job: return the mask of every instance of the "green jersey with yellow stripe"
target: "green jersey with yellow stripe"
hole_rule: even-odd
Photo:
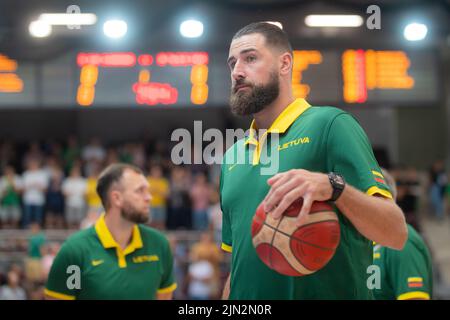
[[[76,233],[65,241],[55,259],[51,268],[46,286],[45,292],[48,296],[60,299],[155,299],[157,292],[163,293],[174,291],[176,287],[173,274],[173,258],[168,241],[162,233],[151,228],[141,225],[135,225],[129,245],[123,250],[114,239],[109,231],[102,215],[93,227]]]
[[[222,248],[232,253],[230,299],[373,299],[373,295],[367,286],[368,273],[367,269],[372,263],[372,242],[362,236],[344,215],[336,208],[341,230],[341,241],[332,260],[322,269],[311,275],[300,277],[292,277],[281,275],[267,267],[258,257],[252,244],[251,231],[251,223],[256,209],[269,191],[267,181],[272,175],[263,175],[261,169],[272,165],[268,160],[274,150],[278,150],[279,162],[279,173],[293,169],[305,169],[310,171],[327,173],[332,171],[343,175],[347,183],[370,195],[379,195],[392,198],[373,153],[369,140],[357,121],[349,114],[339,109],[331,107],[312,107],[304,99],[297,99],[282,112],[265,134],[261,135],[258,142],[252,130],[247,138],[239,140],[227,151],[222,169],[220,188],[222,212],[223,210]],[[233,156],[243,151],[245,159],[250,159],[247,163],[233,162]],[[263,143],[270,145],[265,152],[261,152]],[[278,132],[278,142],[273,137],[272,132]],[[274,141],[279,144],[277,148],[272,145]]]
[[[408,224],[408,239],[403,250],[399,251],[375,244],[373,257],[375,265],[380,267],[381,280],[379,289],[374,289],[375,299],[386,300],[427,299],[431,299],[433,286],[432,263],[430,253],[422,238],[412,226]]]

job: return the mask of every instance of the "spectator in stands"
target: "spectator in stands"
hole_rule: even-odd
[[[0,223],[3,228],[18,228],[21,215],[21,202],[20,195],[22,191],[22,181],[19,175],[16,174],[15,170],[12,166],[8,165],[4,169],[4,175],[0,179]]]
[[[174,260],[174,275],[177,280],[178,285],[176,290],[174,292],[174,296],[173,296],[175,300],[181,300],[186,299],[186,280],[187,266],[189,262],[188,251],[187,244],[182,242],[178,240],[176,234],[168,234],[167,237],[173,254]]]
[[[25,291],[20,285],[19,276],[16,272],[12,271],[9,271],[7,275],[7,284],[0,287],[0,300],[26,300],[26,295]]]
[[[74,165],[78,163],[78,159],[80,159],[81,155],[81,149],[78,141],[76,137],[72,135],[68,137],[65,149],[64,149],[63,153],[64,169],[66,173],[69,173]]]
[[[200,173],[195,176],[194,181],[190,193],[192,203],[193,227],[196,230],[206,230],[208,227],[208,209],[210,198],[211,187],[208,183],[206,175],[202,173]]]
[[[405,214],[406,222],[412,225],[417,231],[421,230],[418,218],[417,219],[418,200],[420,193],[420,188],[418,178],[417,170],[413,167],[409,167],[402,170],[395,179],[396,179],[397,183],[397,203],[404,213]]]
[[[56,159],[59,161],[62,160],[63,154],[63,148],[61,143],[57,141],[50,139],[43,144],[42,149],[44,153],[46,155]]]
[[[115,163],[121,162],[120,158],[119,153],[116,148],[111,147],[107,149],[106,154],[105,162],[105,166],[108,166]]]
[[[106,157],[106,153],[104,148],[101,143],[100,139],[96,137],[95,137],[90,140],[90,141],[82,150],[82,157],[85,162],[94,161],[98,163],[102,163],[105,159]]]
[[[28,170],[24,172],[22,176],[24,192],[23,197],[24,208],[23,225],[26,229],[30,222],[35,222],[42,224],[44,212],[45,199],[45,195],[48,185],[48,176],[40,167],[40,162],[32,158],[28,162]]]
[[[214,294],[213,279],[214,281],[214,270],[212,265],[209,261],[205,260],[192,261],[192,263],[188,269],[187,282],[188,280],[188,298],[195,300],[207,300],[212,298]]]
[[[79,167],[73,167],[70,173],[70,176],[64,180],[62,188],[65,199],[66,206],[65,211],[65,217],[69,228],[74,229],[79,229],[81,221],[85,218],[86,212],[86,208],[85,197],[87,184],[86,183],[86,179],[81,176],[81,172]]]
[[[4,141],[4,142],[0,144],[0,167],[4,167],[8,165],[16,164],[20,164],[18,162],[18,154],[15,149],[13,144],[9,141]]]
[[[64,197],[62,191],[62,183],[64,178],[64,174],[62,169],[58,161],[54,158],[50,157],[47,162],[47,167],[46,167],[49,183],[46,195],[46,203],[45,207],[46,211],[45,215],[46,219],[46,228],[64,228]]]
[[[140,168],[144,168],[145,166],[146,161],[145,148],[144,144],[140,143],[135,143],[137,144],[133,144],[131,152],[132,158],[132,163]]]
[[[54,243],[49,243],[43,246],[41,252],[42,250],[43,255],[41,261],[42,276],[43,282],[46,282],[49,273],[54,260],[60,248],[60,247],[59,243],[53,242]]]
[[[92,172],[88,177],[86,181],[86,186],[85,197],[88,208],[88,212],[92,211],[97,212],[98,216],[104,211],[103,207],[100,199],[96,191],[97,183],[100,171],[100,166],[97,165],[92,167]]]
[[[210,204],[208,211],[209,227],[213,234],[213,239],[220,248],[222,241],[222,212],[220,204],[220,198],[218,190],[214,189],[211,193]]]
[[[165,229],[167,217],[167,202],[169,195],[170,190],[169,181],[163,176],[163,172],[161,166],[157,165],[153,165],[150,167],[148,179],[151,197],[150,206],[151,206],[150,213],[150,220],[151,226],[160,230]]]
[[[32,282],[42,282],[42,266],[41,262],[42,254],[42,249],[46,242],[45,234],[41,230],[40,225],[36,223],[31,223],[31,235],[28,241],[28,256],[25,261],[25,272],[26,278]]]
[[[40,146],[40,143],[38,141],[34,141],[29,144],[29,147],[22,160],[22,167],[27,167],[30,161],[36,161],[41,164],[44,160],[44,156]]]
[[[444,197],[445,189],[447,185],[447,177],[445,173],[444,162],[441,160],[437,160],[432,166],[430,170],[430,198],[434,213],[436,218],[440,220],[444,219]]]
[[[191,220],[192,218],[191,204],[189,195],[190,181],[190,176],[185,167],[176,166],[172,170],[170,184],[171,188],[170,191],[168,215],[167,220],[167,229],[190,229],[192,224]]]
[[[210,290],[209,297],[219,298],[220,296],[221,279],[220,274],[220,265],[223,260],[223,256],[222,252],[217,245],[213,240],[212,235],[208,232],[203,232],[200,237],[200,241],[192,246],[190,253],[190,260],[195,262],[199,262],[206,261],[211,265],[213,271],[211,276],[208,281],[208,286]],[[204,268],[206,273],[206,266],[203,264],[202,268]]]
[[[82,158],[85,163],[85,171],[88,176],[92,174],[92,170],[96,167],[101,166],[106,159],[106,152],[100,141],[100,139],[96,138],[92,138],[88,145],[85,146],[82,150]]]

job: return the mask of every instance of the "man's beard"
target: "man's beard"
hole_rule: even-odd
[[[232,88],[230,96],[230,106],[233,114],[241,116],[251,115],[259,112],[276,100],[279,95],[279,79],[276,72],[272,72],[270,75],[270,81],[265,85],[255,86],[249,83],[251,92],[241,91],[243,92],[234,92],[234,88]],[[245,80],[241,81],[236,81],[235,86],[246,84]]]
[[[148,213],[143,213],[136,210],[132,205],[126,204],[125,204],[121,211],[121,217],[128,221],[135,223],[145,223],[149,220]]]

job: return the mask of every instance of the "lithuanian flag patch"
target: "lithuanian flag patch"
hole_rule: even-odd
[[[408,283],[408,287],[413,288],[418,288],[423,287],[423,278],[421,277],[410,277],[407,279]]]
[[[386,182],[384,176],[383,177],[382,173],[378,172],[379,171],[372,170],[372,173],[375,181],[377,181],[379,183],[386,185]]]

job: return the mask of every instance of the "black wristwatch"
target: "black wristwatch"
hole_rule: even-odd
[[[335,201],[339,198],[343,191],[345,187],[345,181],[342,175],[332,172],[331,171],[328,175],[330,183],[333,189],[332,198],[328,201]]]

